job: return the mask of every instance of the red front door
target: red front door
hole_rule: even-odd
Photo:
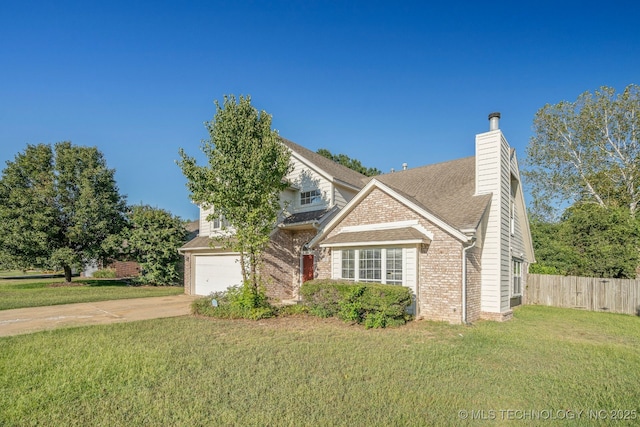
[[[314,278],[314,256],[311,254],[307,255],[303,255],[303,282],[305,282]]]

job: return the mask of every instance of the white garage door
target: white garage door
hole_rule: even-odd
[[[226,290],[229,286],[240,285],[242,281],[241,269],[238,255],[204,255],[195,257],[195,293],[198,295],[208,295],[213,292],[222,291]]]

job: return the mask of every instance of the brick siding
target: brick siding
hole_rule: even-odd
[[[192,282],[192,277],[193,269],[192,262],[193,256],[190,252],[185,252],[184,255],[184,290],[185,294],[189,295],[193,295],[195,292],[195,288],[194,290],[195,283]]]
[[[140,266],[137,262],[133,261],[116,261],[108,265],[108,268],[114,269],[116,273],[116,277],[120,278],[124,278],[135,277],[140,276]]]
[[[302,230],[289,230],[277,229],[272,235],[268,246],[264,253],[263,264],[260,270],[262,279],[265,285],[267,296],[272,299],[279,300],[294,299],[298,297],[300,281],[300,262],[302,251],[302,247],[312,239],[316,234],[316,229]]]

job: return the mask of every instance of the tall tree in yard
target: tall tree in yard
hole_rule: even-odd
[[[335,162],[358,172],[366,176],[374,176],[379,175],[382,173],[379,169],[371,167],[367,167],[363,166],[359,160],[351,158],[344,154],[333,154],[327,149],[322,148],[317,150],[317,153]]]
[[[241,265],[244,282],[250,284],[252,292],[257,295],[259,281],[258,268],[281,207],[279,201],[280,192],[288,186],[283,179],[290,169],[290,152],[279,140],[277,132],[271,129],[271,116],[264,111],[259,111],[253,107],[249,96],[237,99],[231,95],[225,97],[222,105],[216,100],[216,112],[212,121],[205,124],[211,138],[202,142],[201,148],[208,160],[208,165],[200,166],[181,149],[179,165],[188,181],[187,185],[193,201],[205,207],[214,207],[215,212],[208,220],[222,216],[229,222],[234,231],[233,237],[227,240],[228,245],[241,254]]]
[[[574,262],[569,274],[583,276],[613,278],[635,278],[640,259],[638,248],[640,240],[640,221],[631,215],[627,207],[609,207],[605,208],[592,203],[586,204],[578,203],[566,210],[563,216],[561,238],[574,254]]]
[[[28,145],[25,152],[17,154],[14,161],[8,161],[0,180],[0,245],[6,256],[19,266],[54,267],[63,268],[67,282],[71,280],[72,267],[82,267],[88,260],[99,258],[104,254],[103,242],[111,235],[118,233],[123,225],[126,206],[124,198],[120,195],[114,179],[114,170],[107,168],[103,155],[97,148],[76,146],[68,142],[60,142],[53,146],[45,144]]]
[[[180,274],[179,267],[181,257],[177,250],[184,243],[187,232],[184,224],[179,218],[164,210],[144,205],[132,206],[129,216],[130,225],[123,233],[124,240],[120,246],[141,265],[142,273],[140,279],[143,283],[162,284],[172,284],[179,283]]]
[[[602,87],[593,95],[586,91],[574,102],[563,101],[554,105],[547,104],[536,113],[533,126],[534,134],[527,149],[528,158],[526,176],[532,188],[534,214],[546,219],[557,217],[557,213],[575,202],[594,203],[602,207],[613,206],[626,206],[632,216],[636,213],[640,199],[640,86],[631,84],[622,93],[616,94],[614,88]]]

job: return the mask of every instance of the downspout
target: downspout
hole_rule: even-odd
[[[472,242],[469,246],[463,247],[462,254],[462,323],[467,325],[467,269],[466,265],[467,257],[467,251],[475,246],[476,242],[476,237],[472,237]]]

